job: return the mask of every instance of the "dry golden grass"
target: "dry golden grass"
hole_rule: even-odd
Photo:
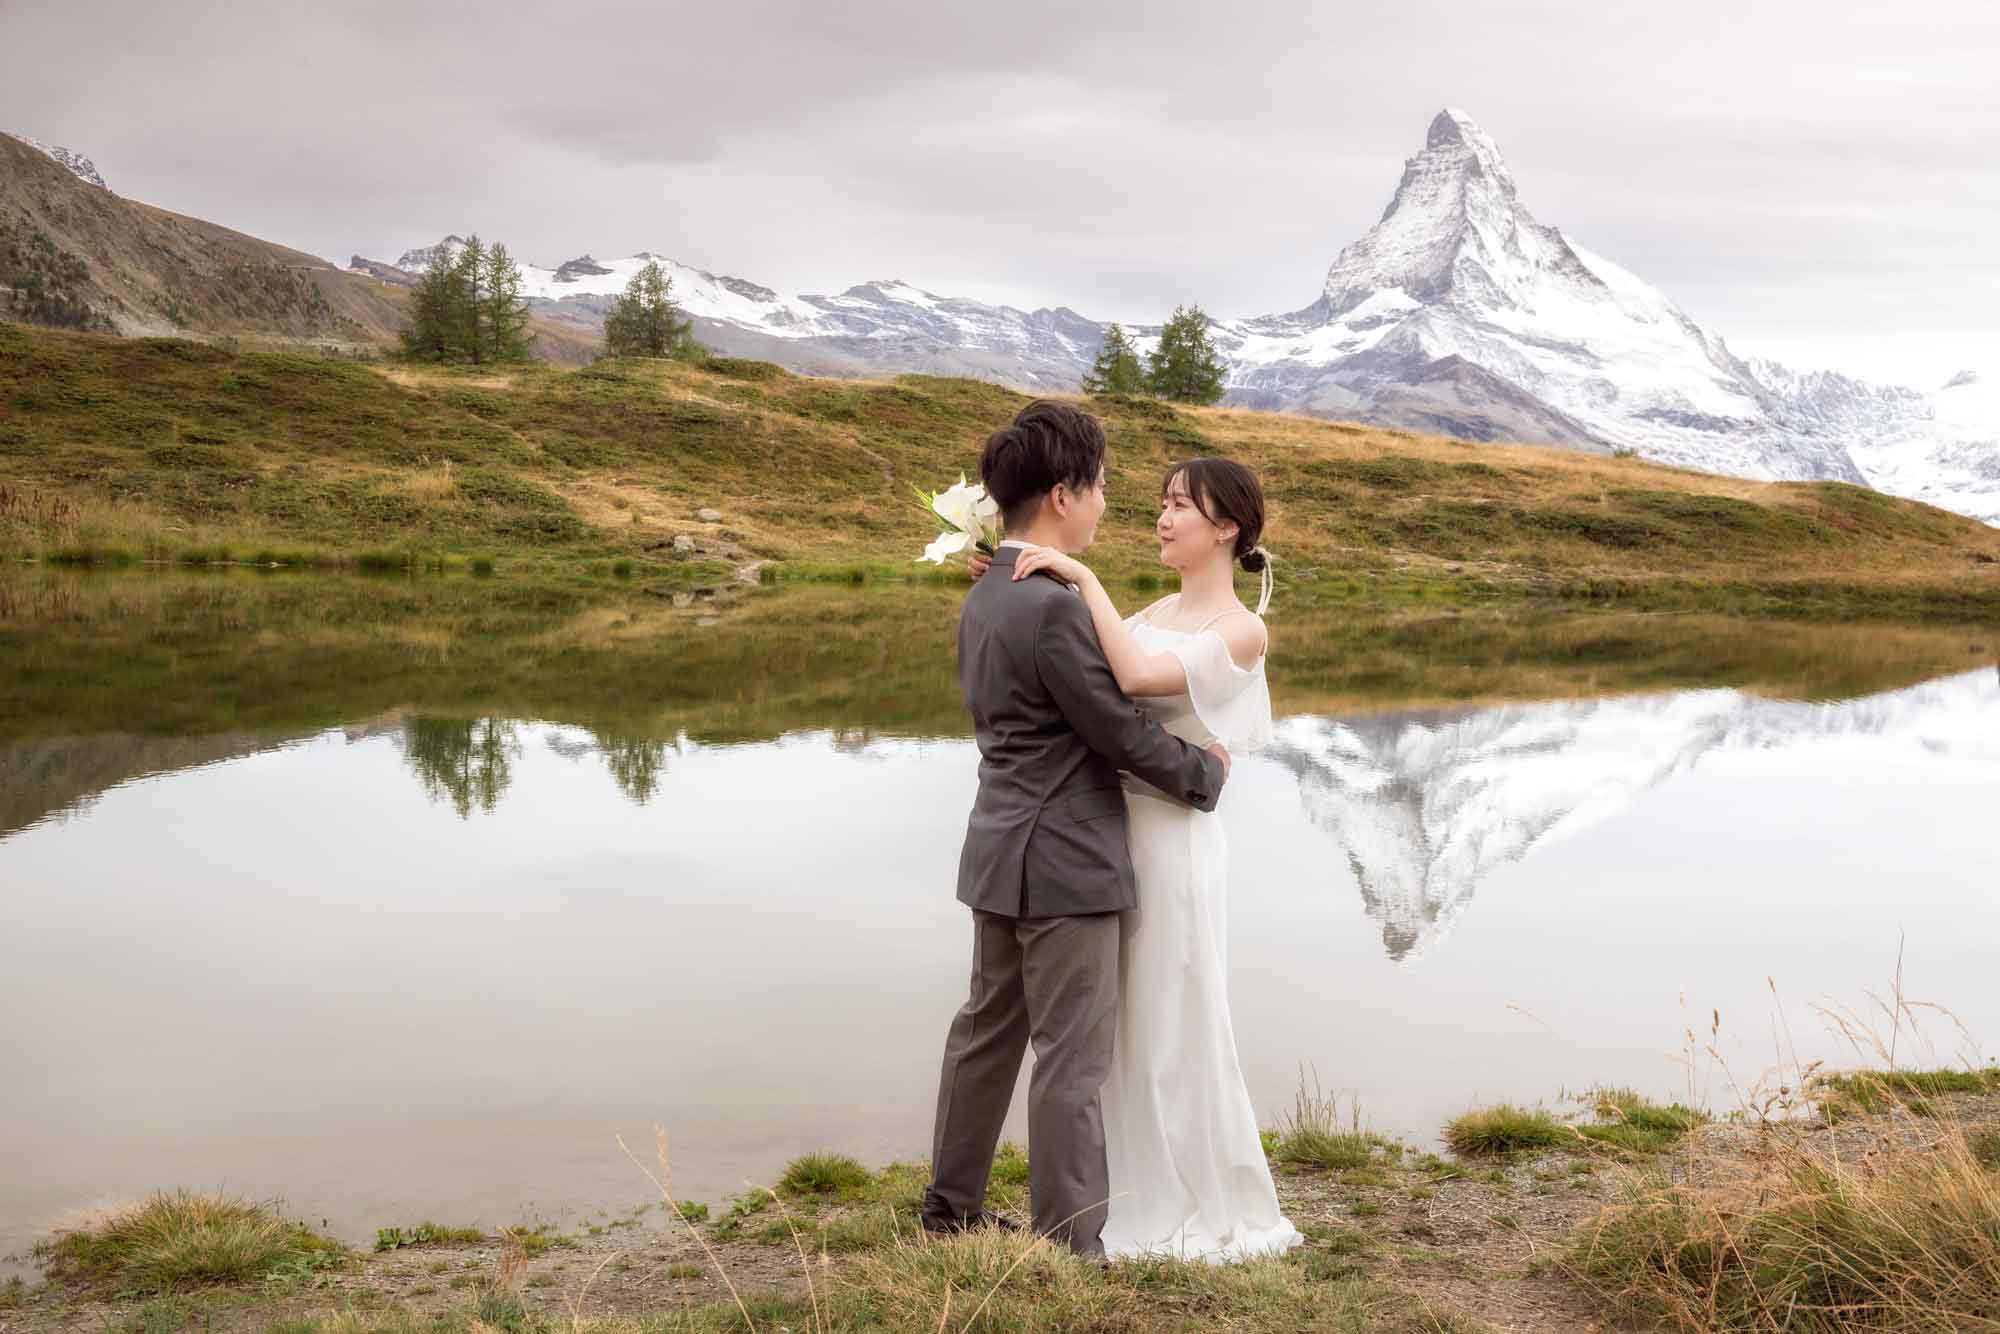
[[[1582,1232],[1568,1260],[1574,1274],[1623,1314],[1685,1331],[2000,1331],[2000,1176],[1981,1157],[1985,1128],[1964,1125],[1952,1098],[2000,1088],[2000,1068],[1913,1072],[1903,1066],[1913,1047],[1934,1054],[1929,1026],[1964,1030],[1949,1009],[1907,995],[1900,954],[1892,985],[1860,1006],[1814,1006],[1858,1054],[1882,1062],[1878,1069],[1831,1076],[1791,1052],[1779,1066],[1742,1085],[1722,1067],[1741,1104],[1743,1126],[1692,1126],[1677,1171],[1653,1170],[1628,1177],[1625,1201],[1607,1209]],[[1689,1029],[1686,1052],[1691,1090],[1702,1041]],[[1719,1066],[1717,1013],[1705,1049]]]
[[[1878,1330],[1968,1331],[2000,1329],[2000,1176],[1980,1163],[1962,1127],[1950,1127],[1934,1141],[1915,1147],[1890,1142],[1860,1161],[1844,1158],[1806,1132],[1774,1130],[1762,1170],[1719,1180],[1674,1183],[1661,1176],[1634,1178],[1627,1201],[1606,1211],[1586,1232],[1574,1256],[1578,1273],[1618,1309],[1683,1330]]]

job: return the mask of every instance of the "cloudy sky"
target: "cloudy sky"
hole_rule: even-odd
[[[649,249],[786,290],[823,291],[894,276],[946,294],[1073,308],[1093,317],[1153,321],[1184,300],[1229,317],[1295,309],[1314,298],[1333,255],[1376,220],[1439,107],[1461,106],[1499,142],[1535,215],[1649,279],[1742,351],[1932,386],[1963,365],[2000,375],[2000,4],[1992,0],[1728,0],[1665,5],[1617,0],[1429,0],[963,4],[942,0],[708,0],[686,3],[220,3],[215,0],[0,0],[0,126],[88,154],[118,192],[343,261],[353,252],[391,260],[405,248],[475,229],[536,264]]]

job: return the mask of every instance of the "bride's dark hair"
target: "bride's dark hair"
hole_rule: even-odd
[[[1212,523],[1235,522],[1239,530],[1232,552],[1246,572],[1261,573],[1268,563],[1259,546],[1265,519],[1265,500],[1257,476],[1245,466],[1223,458],[1198,458],[1174,464],[1162,483],[1162,498],[1178,479],[1184,479],[1191,502]]]

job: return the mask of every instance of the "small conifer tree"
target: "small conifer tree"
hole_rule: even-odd
[[[476,233],[469,237],[452,266],[456,271],[453,308],[451,314],[451,347],[456,354],[468,356],[476,364],[486,360],[487,313],[485,298],[487,292],[488,262],[487,250]]]
[[[484,307],[483,325],[489,359],[496,361],[520,361],[527,359],[530,340],[527,330],[529,316],[522,293],[522,277],[518,266],[511,258],[503,244],[495,243],[486,253],[483,303]]]
[[[1131,395],[1144,392],[1145,376],[1135,345],[1119,324],[1113,323],[1108,328],[1093,367],[1082,377],[1082,387],[1085,393],[1092,395]]]
[[[1147,378],[1152,393],[1173,401],[1206,404],[1219,400],[1224,394],[1224,368],[1210,338],[1206,314],[1198,307],[1178,307],[1163,329],[1158,346],[1151,355]]]
[[[410,325],[402,334],[405,353],[414,358],[442,361],[451,357],[454,311],[458,300],[456,291],[458,274],[454,265],[433,264],[416,286],[411,296]]]
[[[671,279],[656,260],[651,260],[630,280],[606,317],[605,333],[607,353],[614,356],[668,357],[698,362],[707,352],[693,337],[691,322],[681,316],[671,294]]]

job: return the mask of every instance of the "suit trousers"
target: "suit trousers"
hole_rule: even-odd
[[[943,1057],[933,1148],[933,1178],[925,1200],[925,1214],[939,1222],[973,1220],[983,1208],[991,1166],[1028,1043],[1036,1052],[1027,1101],[1033,1228],[1087,1256],[1100,1255],[1109,1193],[1100,1093],[1111,1066],[1118,1005],[1119,913],[1019,919],[975,910],[970,996],[951,1024]]]

